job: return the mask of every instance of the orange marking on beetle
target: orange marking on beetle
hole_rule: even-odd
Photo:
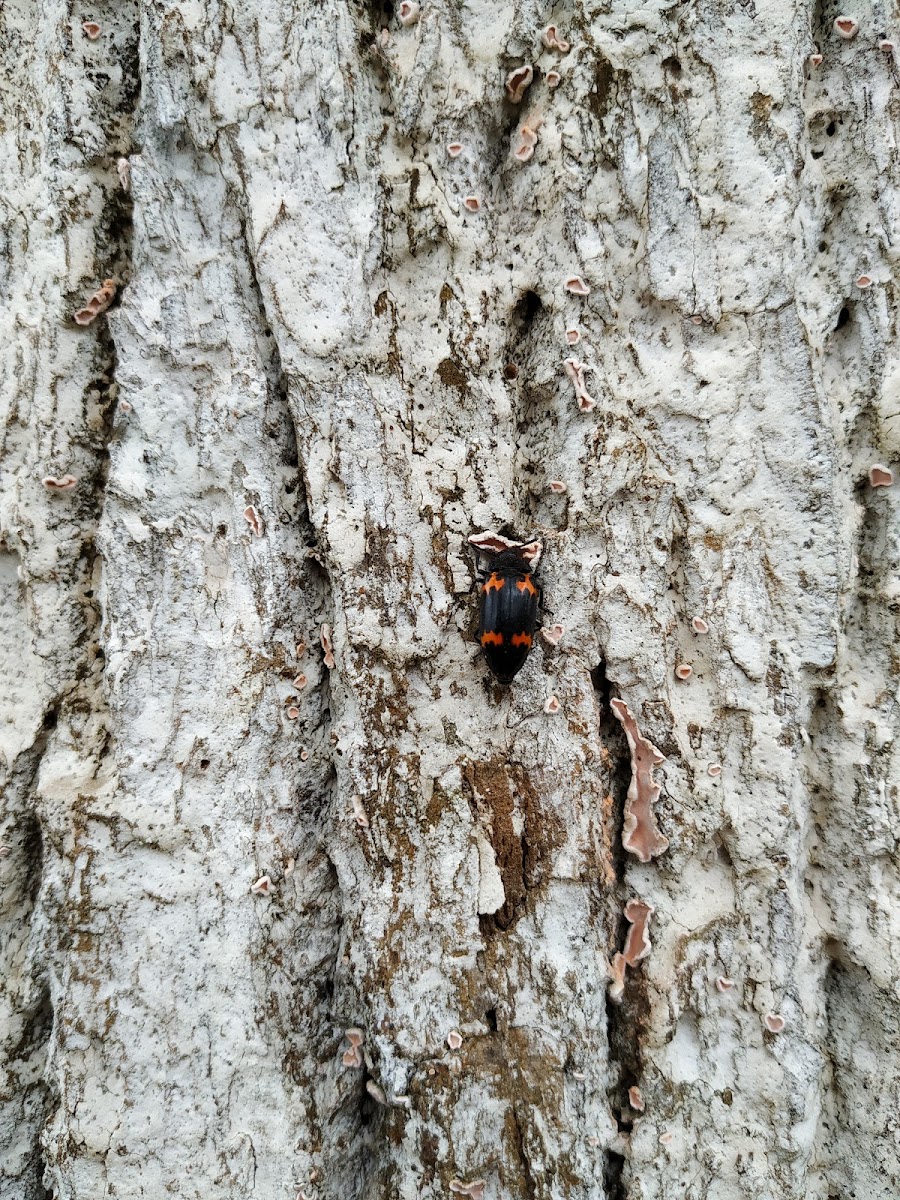
[[[531,595],[537,596],[537,589],[529,576],[526,576],[524,579],[517,581],[516,586],[520,592],[526,592]]]
[[[525,633],[517,633],[512,636],[511,643],[513,647],[521,646],[530,647],[532,643],[532,635]]]
[[[483,584],[482,591],[486,594],[493,590],[497,591],[502,590],[505,585],[505,579],[499,577],[493,572],[485,584]]]
[[[482,634],[481,641],[482,645],[495,645],[499,646],[503,644],[504,638],[502,633],[494,631],[488,631]]]

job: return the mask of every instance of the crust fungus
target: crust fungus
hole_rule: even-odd
[[[476,213],[480,210],[481,202],[479,198],[475,195],[469,195],[463,198],[463,205],[469,212]]]
[[[410,26],[418,20],[420,15],[420,4],[413,0],[402,0],[398,10],[398,18],[401,24],[405,26]]]
[[[485,1187],[485,1180],[477,1180],[467,1183],[465,1183],[457,1179],[450,1180],[449,1190],[454,1193],[470,1197],[470,1200],[483,1200]]]
[[[568,345],[573,346],[579,343],[581,335],[579,329],[575,327],[566,328],[565,335],[566,341]]]
[[[112,279],[106,279],[101,286],[90,298],[82,309],[75,313],[73,319],[78,325],[85,326],[90,324],[98,315],[107,310],[116,294],[116,281]]]
[[[720,992],[725,993],[733,989],[734,987],[734,982],[730,978],[720,975],[716,980],[716,987]]]
[[[553,715],[560,711],[560,701],[555,695],[551,695],[546,699],[544,706],[544,712]]]
[[[93,41],[98,39],[101,33],[101,28],[100,24],[94,21],[85,21],[82,25],[83,31],[88,39]]]
[[[564,282],[565,289],[571,293],[580,296],[587,296],[590,292],[590,288],[580,275],[573,275],[566,278]]]
[[[525,543],[511,539],[489,530],[469,536],[468,541],[478,549],[491,553],[499,553],[511,549],[518,549],[521,556],[535,569],[542,554],[543,544],[537,540]]]
[[[631,754],[632,775],[627,794],[622,836],[623,847],[646,863],[666,850],[670,842],[659,830],[652,807],[661,793],[661,785],[654,782],[653,771],[666,757],[647,739],[641,734],[635,719],[626,703],[619,699],[613,699],[610,705],[614,714],[623,725]]]
[[[707,634],[709,631],[709,624],[705,619],[699,616],[695,616],[691,622],[692,629],[698,634]]]
[[[454,1051],[458,1050],[462,1046],[463,1040],[462,1035],[456,1030],[451,1030],[447,1037],[447,1043],[450,1049]]]
[[[243,513],[244,518],[250,526],[252,534],[258,537],[263,536],[264,527],[263,522],[257,510],[254,506],[251,505],[246,507]]]
[[[710,763],[707,768],[707,773],[710,777],[715,778],[719,777],[722,772],[722,768],[720,764],[716,763]]]
[[[78,480],[74,475],[68,474],[62,477],[47,476],[42,479],[42,483],[44,487],[51,491],[60,492],[70,491],[76,487]]]
[[[519,130],[519,142],[513,152],[513,156],[522,163],[527,162],[533,155],[538,139],[537,130],[540,123],[540,119],[532,119],[530,124],[523,124]]]
[[[300,750],[299,755],[300,761],[304,762],[308,761],[309,757],[309,752],[305,748]]]
[[[509,72],[505,82],[505,89],[509,100],[514,104],[520,103],[526,91],[533,79],[533,68],[531,64],[526,64]]]
[[[589,394],[587,390],[584,375],[586,364],[581,363],[573,358],[564,359],[565,372],[573,382],[579,409],[584,412],[591,411],[597,403]]]
[[[567,486],[565,482],[560,480],[550,480],[548,486],[550,491],[556,494],[565,494],[567,491]]]
[[[452,159],[458,158],[464,148],[463,143],[454,141],[447,144],[447,150],[448,156]]]
[[[781,1014],[770,1013],[765,1015],[764,1022],[767,1030],[774,1034],[781,1033],[784,1029],[786,1024],[785,1019]]]
[[[627,920],[631,922],[622,951],[615,954],[611,964],[612,983],[609,990],[610,998],[617,1001],[621,998],[624,989],[625,971],[628,966],[633,967],[650,953],[652,946],[647,929],[649,918],[654,911],[652,906],[634,897],[626,905],[623,911]]]
[[[293,686],[298,690],[303,690],[306,686],[308,681],[305,674],[301,673],[293,681]]]
[[[542,36],[543,43],[549,49],[554,49],[558,50],[562,53],[567,53],[570,48],[570,43],[559,36],[556,25],[549,25],[545,30]]]
[[[871,465],[869,472],[869,479],[871,487],[888,487],[892,485],[894,477],[892,469],[885,465],[880,463]]]
[[[823,61],[823,55],[819,53],[815,53],[808,56],[808,61],[811,66],[816,67],[820,66]]]
[[[327,624],[322,624],[320,634],[320,640],[324,656],[324,664],[329,671],[335,667],[335,662],[331,637],[331,627]]]
[[[350,1043],[350,1048],[343,1053],[341,1062],[345,1067],[361,1068],[364,1064],[361,1048],[364,1038],[364,1032],[357,1028],[345,1029],[345,1036]]]
[[[878,48],[886,53],[893,53],[894,47],[893,41],[887,39],[883,39],[878,42]]]
[[[845,15],[839,15],[834,22],[834,28],[841,38],[846,40],[850,40],[856,36],[859,28],[859,24],[856,18]]]
[[[546,72],[545,80],[549,88],[554,89],[561,83],[561,77],[560,73],[554,70]]]
[[[550,627],[542,627],[539,632],[546,642],[552,646],[556,646],[565,632],[564,627],[560,624],[555,624]]]
[[[678,664],[673,671],[678,679],[683,681],[689,679],[693,672],[693,667],[687,664]]]
[[[862,290],[868,289],[872,284],[872,277],[866,274],[861,274],[856,278],[855,283],[857,287]]]
[[[698,314],[694,314],[690,319],[692,324],[696,326],[700,326],[703,322],[703,318]]]
[[[302,657],[306,650],[306,645],[305,641],[301,641],[297,643],[295,652],[298,659]]]
[[[639,1087],[633,1086],[628,1089],[629,1105],[636,1111],[643,1112],[645,1108],[645,1104]]]
[[[257,880],[250,888],[251,892],[260,895],[269,895],[273,889],[273,886],[270,878],[267,874]]]
[[[288,720],[294,721],[300,716],[300,710],[296,706],[292,705],[286,709],[286,716]]]

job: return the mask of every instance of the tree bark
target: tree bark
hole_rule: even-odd
[[[898,846],[897,486],[884,486],[900,452],[897,266],[897,21],[866,0],[839,31],[832,1],[493,3],[274,0],[235,8],[208,0],[102,0],[87,11],[60,1],[7,0],[0,13],[4,322],[0,649],[4,669],[0,1198],[357,1200],[508,1200],[895,1200],[900,1183],[900,889]],[[477,647],[473,532],[540,539],[545,622],[565,627],[557,646],[542,638],[510,688],[494,684]],[[639,746],[660,751],[657,850],[643,863],[621,840]]]

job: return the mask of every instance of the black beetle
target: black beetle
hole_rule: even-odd
[[[481,583],[478,637],[491,671],[500,683],[508,684],[523,666],[531,649],[537,622],[541,591],[532,578],[532,554],[525,553],[532,547],[509,547],[492,553],[489,575]]]

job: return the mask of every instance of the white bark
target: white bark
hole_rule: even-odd
[[[4,324],[0,646],[3,665],[3,982],[0,1198],[439,1198],[484,1179],[484,1198],[705,1200],[897,1197],[900,1172],[900,888],[898,884],[897,487],[871,488],[869,466],[898,460],[896,57],[877,43],[900,32],[870,0],[856,8],[857,37],[837,37],[833,3],[801,1],[425,3],[407,26],[387,3],[104,0],[84,12],[58,1],[7,0],[0,13]],[[494,687],[475,645],[469,534],[486,528],[542,539],[545,606],[566,629],[557,649],[541,643],[511,689]],[[621,819],[632,766],[609,698],[620,696],[665,760],[657,819],[670,847],[646,865],[621,850]],[[630,898],[652,906],[650,953],[627,968],[621,1004],[609,1003],[610,959],[623,948]],[[71,318],[109,277],[120,285],[113,309],[81,328]],[[536,71],[520,105],[505,98],[506,73],[528,62]],[[363,1067],[343,1063],[351,1028],[362,1030]],[[523,124],[538,133],[531,159],[514,159]],[[540,34],[552,20],[572,50],[546,49]],[[580,411],[567,357],[597,404]],[[327,670],[318,638],[331,625],[337,664]],[[563,287],[576,274],[591,287],[583,299]]]

